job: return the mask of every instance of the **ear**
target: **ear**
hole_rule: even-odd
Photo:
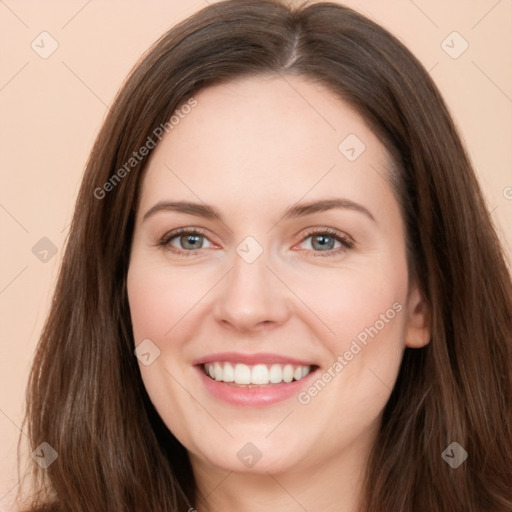
[[[413,284],[408,296],[406,310],[407,317],[406,321],[405,338],[405,346],[412,348],[420,348],[428,344],[431,336],[430,311],[426,301],[417,285]]]

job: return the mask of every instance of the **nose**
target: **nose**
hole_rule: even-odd
[[[234,330],[246,332],[257,331],[274,327],[284,324],[290,316],[291,307],[290,294],[285,286],[267,266],[268,262],[264,251],[261,256],[250,264],[236,253],[234,253],[233,268],[222,281],[214,308],[214,316],[217,321]]]

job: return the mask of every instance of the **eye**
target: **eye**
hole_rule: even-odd
[[[355,244],[351,238],[344,234],[335,230],[329,228],[317,229],[309,231],[304,235],[300,243],[303,244],[310,239],[306,251],[312,251],[314,256],[334,256],[345,252],[349,249],[353,248]],[[214,246],[202,231],[197,228],[180,228],[164,235],[157,245],[175,254],[187,256],[192,256],[206,248],[210,248]]]
[[[306,241],[310,240],[306,249],[314,251],[314,256],[333,256],[344,252],[354,247],[354,242],[347,236],[335,230],[326,228],[322,229],[317,229],[307,232],[301,243],[305,243]]]
[[[188,256],[201,249],[208,248],[212,246],[211,242],[206,238],[205,234],[196,228],[190,229],[182,228],[165,234],[157,245],[171,252]]]

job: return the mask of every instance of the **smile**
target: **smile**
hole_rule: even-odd
[[[312,367],[308,365],[276,364],[264,364],[248,365],[241,363],[219,362],[210,362],[202,365],[204,373],[212,379],[216,381],[237,385],[252,386],[260,386],[284,383],[290,383],[294,381],[298,381],[307,376],[311,371]]]

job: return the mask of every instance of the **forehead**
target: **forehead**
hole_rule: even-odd
[[[385,148],[356,111],[326,87],[299,76],[253,76],[206,88],[195,97],[197,105],[181,116],[179,122],[163,138],[154,151],[147,168],[142,189],[141,202],[157,201],[167,191],[192,197],[211,197],[214,190],[219,199],[233,200],[243,196],[245,206],[252,201],[261,207],[261,200],[290,193],[289,199],[296,201],[310,190],[311,194],[322,193],[341,186],[354,193],[368,181],[365,187],[372,185],[382,187],[387,170],[389,158]]]

